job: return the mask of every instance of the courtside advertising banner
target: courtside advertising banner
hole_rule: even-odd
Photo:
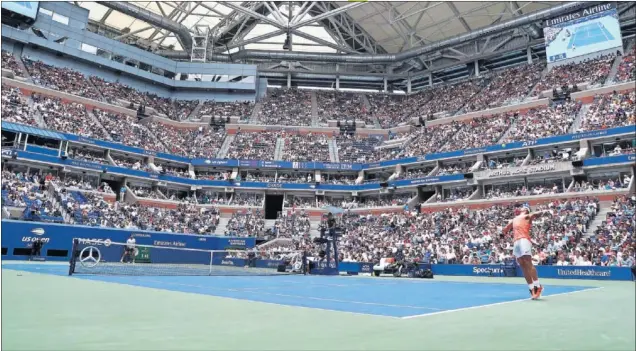
[[[7,254],[3,255],[2,259],[25,259],[25,255],[16,255],[15,249],[21,249],[30,248],[33,241],[37,239],[43,242],[42,254],[49,260],[69,260],[73,239],[77,238],[84,242],[90,242],[99,247],[110,247],[112,242],[125,243],[131,234],[135,239],[137,244],[171,248],[178,248],[208,250],[247,249],[255,247],[255,238],[245,238],[166,233],[135,230],[99,228],[94,227],[43,223],[37,222],[26,222],[7,220],[2,220],[2,249],[6,249]],[[67,255],[52,257],[46,254],[50,250],[67,251]],[[166,250],[166,254],[175,250]],[[121,255],[120,249],[116,254]],[[105,253],[112,250],[104,250]]]

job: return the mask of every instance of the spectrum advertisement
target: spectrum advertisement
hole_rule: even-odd
[[[544,278],[575,279],[606,280],[632,281],[634,279],[630,267],[612,267],[590,266],[535,266],[538,272],[539,277]],[[506,273],[508,266],[500,265],[468,265],[446,264],[432,264],[432,270],[435,275],[462,276],[491,276],[496,277],[511,276]],[[370,263],[354,262],[341,262],[339,265],[339,271],[351,274],[366,273],[370,273],[374,264]],[[516,267],[513,276],[521,278],[523,275],[520,268]]]

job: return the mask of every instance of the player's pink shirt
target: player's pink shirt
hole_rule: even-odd
[[[530,215],[522,214],[512,219],[513,229],[514,241],[521,239],[526,239],[530,240],[531,239],[530,235],[531,223]]]

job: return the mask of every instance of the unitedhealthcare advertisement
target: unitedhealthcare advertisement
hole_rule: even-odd
[[[30,18],[34,19],[36,18],[39,6],[39,2],[17,1],[2,1],[2,6],[1,4],[2,9],[6,9],[12,11]]]
[[[622,39],[618,15],[615,3],[606,3],[587,8],[567,15],[547,20],[544,27],[544,34],[546,46],[546,54],[548,63],[564,60],[596,52],[614,48],[622,47]]]

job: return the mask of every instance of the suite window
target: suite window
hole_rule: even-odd
[[[52,18],[55,21],[61,23],[65,25],[68,25],[69,21],[69,18],[65,16],[55,13],[53,13]]]

